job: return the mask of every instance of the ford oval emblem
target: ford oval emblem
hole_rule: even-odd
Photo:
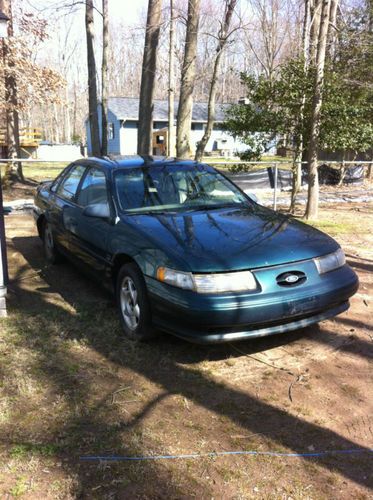
[[[298,281],[299,280],[299,276],[298,276],[294,274],[287,276],[285,279],[286,282],[289,283],[294,283]]]
[[[301,271],[294,270],[292,271],[285,272],[276,277],[276,281],[279,286],[289,287],[301,285],[303,283],[307,280],[305,273]]]

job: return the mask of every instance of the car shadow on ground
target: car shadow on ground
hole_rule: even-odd
[[[59,430],[46,431],[43,438],[47,442],[58,442],[58,452],[64,459],[63,464],[67,471],[76,475],[78,484],[76,488],[81,492],[99,485],[105,475],[105,467],[101,470],[78,461],[80,455],[120,455],[149,454],[146,443],[125,442],[122,433],[132,431],[158,404],[164,398],[176,394],[213,413],[221,416],[252,433],[262,434],[277,449],[300,453],[306,452],[305,443],[317,443],[317,450],[338,449],[350,450],[360,447],[356,442],[322,426],[295,416],[241,389],[233,387],[227,382],[219,382],[197,368],[198,363],[256,354],[308,337],[314,341],[333,345],[338,335],[315,328],[236,344],[234,350],[230,345],[198,346],[165,335],[149,344],[136,344],[126,341],[120,334],[116,312],[109,296],[96,285],[67,263],[51,268],[44,266],[40,241],[35,237],[14,237],[9,248],[22,254],[26,264],[16,269],[11,267],[12,277],[9,305],[12,314],[20,313],[19,328],[23,343],[35,351],[37,370],[48,376],[56,392],[66,398],[70,417]],[[92,360],[76,357],[67,351],[59,348],[59,338],[77,341],[93,350],[112,367],[113,373],[124,368],[156,385],[161,393],[147,401],[139,410],[123,421],[121,415],[107,415],[108,394],[119,383],[113,374],[107,381],[107,392],[92,404],[90,393],[95,391],[96,380],[92,373]],[[141,478],[126,485],[116,485],[124,494],[136,496],[152,485],[156,485],[158,496],[181,496],[180,483],[174,483],[170,471],[156,463],[126,464],[128,476]],[[346,456],[330,456],[319,459],[318,464],[327,471],[335,472],[359,485],[367,487],[372,485],[371,471],[368,460]],[[36,431],[25,427],[14,435],[3,435],[2,440],[11,444],[16,441],[29,442]],[[359,347],[353,351],[360,356],[371,355],[372,344],[359,340]],[[124,464],[110,465],[111,474],[122,475]],[[79,365],[79,374],[86,373],[80,377],[74,377],[71,366]],[[352,344],[340,342],[340,349],[350,351]],[[313,461],[314,457],[304,457],[304,461]],[[103,385],[106,381],[97,375]],[[115,413],[115,405],[109,410]],[[140,480],[146,476],[146,484]]]

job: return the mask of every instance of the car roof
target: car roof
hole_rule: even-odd
[[[192,160],[185,160],[174,158],[170,158],[162,156],[146,156],[134,155],[130,156],[112,155],[102,157],[90,157],[83,160],[84,164],[87,162],[91,164],[94,163],[98,164],[102,167],[112,170],[125,168],[129,168],[147,166],[162,166],[167,165],[188,166],[192,166],[198,163]],[[82,162],[78,159],[76,163]]]

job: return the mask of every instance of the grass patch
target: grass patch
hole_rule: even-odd
[[[28,458],[33,455],[39,455],[45,457],[49,457],[53,456],[57,454],[59,450],[58,446],[54,444],[42,444],[26,443],[22,443],[13,446],[10,450],[10,457],[18,459],[23,459]]]
[[[20,497],[22,496],[28,491],[29,487],[29,483],[26,478],[22,477],[17,480],[17,481],[15,485],[10,489],[10,494],[14,497]]]
[[[40,181],[54,179],[70,162],[34,162],[30,163],[26,162],[22,162],[22,167],[25,178],[34,180],[40,182]],[[4,176],[5,172],[6,165],[4,163],[0,163],[0,167],[1,175]]]
[[[357,232],[361,233],[362,232],[364,233],[368,231],[363,229],[360,224],[358,229],[355,223],[349,222],[336,222],[328,220],[320,220],[318,221],[304,221],[310,225],[327,233],[333,236],[345,235],[349,234],[353,234]]]
[[[203,159],[203,162],[211,165],[222,170],[225,170],[229,172],[247,172],[255,170],[259,170],[264,168],[273,167],[274,163],[278,163],[278,167],[282,169],[288,170],[292,169],[292,161],[282,157],[276,156],[268,156],[262,158],[256,162],[252,162],[248,165],[240,165],[241,159],[219,158],[214,158],[208,157]],[[269,161],[273,164],[268,164]]]

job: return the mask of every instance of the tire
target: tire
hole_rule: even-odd
[[[44,220],[42,236],[44,253],[46,261],[50,264],[58,264],[61,260],[61,255],[57,249],[54,242],[53,234],[51,224]]]
[[[134,263],[129,263],[122,266],[118,274],[116,288],[116,296],[122,328],[125,336],[132,340],[144,341],[152,338],[156,336],[152,326],[151,315],[151,309],[144,278],[138,266]]]

